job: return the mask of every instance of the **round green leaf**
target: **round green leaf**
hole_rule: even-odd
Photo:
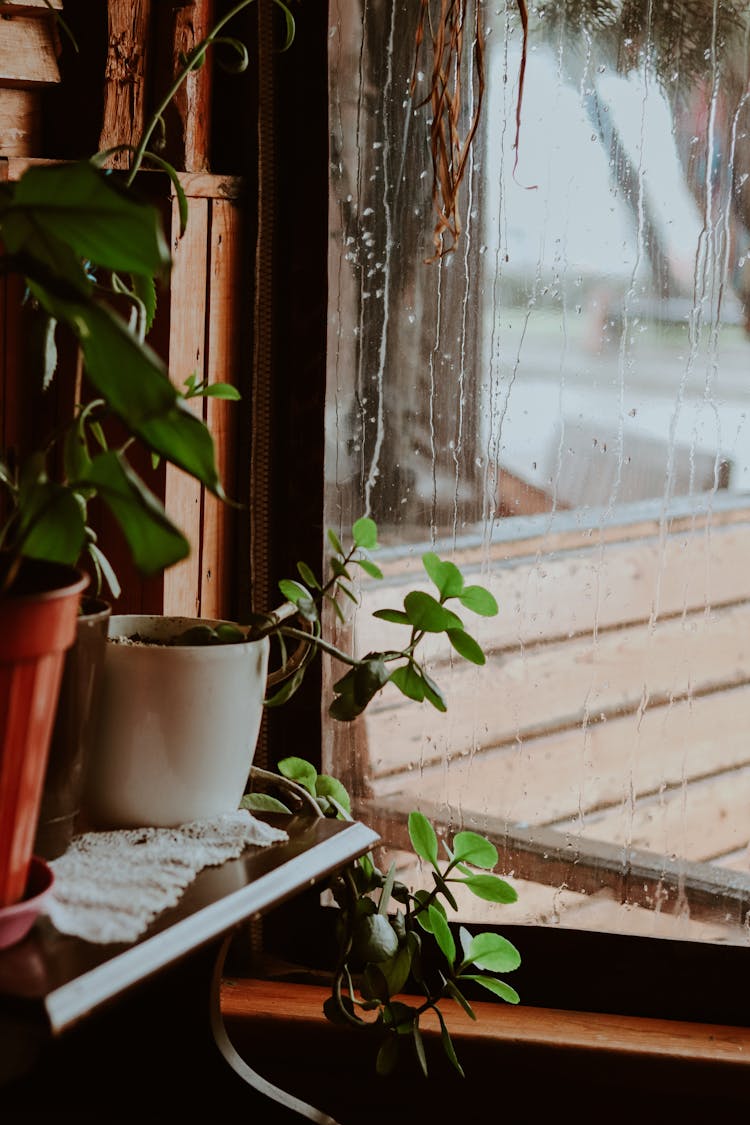
[[[349,813],[351,813],[351,804],[348,792],[342,783],[336,778],[326,775],[318,775],[315,784],[316,795],[319,797],[331,797]]]
[[[499,610],[497,602],[493,595],[482,586],[467,586],[459,596],[459,600],[464,607],[481,616],[495,616]]]
[[[374,549],[378,547],[377,538],[377,527],[374,520],[368,517],[362,517],[355,522],[352,528],[352,535],[355,545],[360,548],[367,549]]]
[[[452,629],[463,629],[463,622],[453,613],[444,607],[431,595],[422,591],[411,591],[404,597],[404,608],[412,625],[421,631],[433,633],[443,632]]]
[[[435,553],[429,552],[422,556],[422,562],[427,573],[438,589],[443,599],[460,595],[464,588],[464,579],[458,567],[450,561],[441,560]]]
[[[488,932],[484,932],[474,936],[468,948],[465,952],[465,963],[472,963],[481,969],[485,969],[494,972],[507,972],[516,969],[521,963],[520,955],[511,942],[499,935]]]
[[[462,831],[455,835],[453,841],[453,852],[454,858],[462,862],[466,862],[478,867],[490,869],[498,862],[498,853],[496,847],[484,837],[471,831]]]
[[[278,771],[283,776],[301,785],[310,792],[313,797],[316,793],[317,771],[313,765],[305,760],[295,756],[291,756],[281,760],[278,764]]]
[[[413,664],[409,663],[394,670],[390,675],[390,680],[406,697],[421,703],[425,697],[425,687],[423,678]]]
[[[430,822],[421,812],[414,810],[408,816],[408,830],[411,842],[415,852],[418,856],[436,866],[438,858],[438,843],[436,834]]]

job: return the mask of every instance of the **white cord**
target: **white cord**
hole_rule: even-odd
[[[221,984],[226,956],[234,933],[230,932],[224,939],[214,967],[211,991],[211,1027],[215,1043],[229,1066],[249,1085],[261,1094],[270,1098],[286,1108],[319,1125],[338,1125],[333,1118],[269,1082],[250,1067],[238,1053],[228,1037],[221,1009]]]

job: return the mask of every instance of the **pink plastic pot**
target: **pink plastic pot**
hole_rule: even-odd
[[[65,654],[75,638],[79,600],[89,578],[73,567],[26,559],[10,593],[0,595],[0,909],[22,900],[27,882]]]

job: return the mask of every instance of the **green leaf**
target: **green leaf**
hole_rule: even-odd
[[[338,578],[344,578],[348,580],[353,579],[351,574],[340,560],[336,558],[330,558],[330,566],[333,574]]]
[[[339,538],[334,530],[329,528],[327,531],[327,536],[330,543],[333,548],[339,555],[344,556],[345,552]]]
[[[441,1040],[444,1051],[450,1062],[461,1077],[464,1078],[465,1074],[459,1062],[442,1013],[437,1006],[435,1010],[439,1020],[441,1028]]]
[[[63,445],[63,459],[65,478],[70,481],[74,481],[85,473],[91,462],[87,446],[85,432],[85,419],[79,418],[75,424],[70,426],[65,435]]]
[[[513,887],[500,877],[492,874],[483,874],[479,875],[472,875],[459,881],[465,885],[475,896],[486,901],[507,904],[517,901],[517,893]]]
[[[471,831],[460,831],[453,837],[453,855],[456,860],[468,863],[478,867],[490,869],[498,863],[498,853],[494,844],[484,837]]]
[[[455,983],[451,980],[446,980],[445,984],[445,988],[447,992],[463,1009],[471,1019],[476,1020],[477,1017],[468,1001]]]
[[[392,1073],[397,1063],[399,1050],[399,1040],[397,1035],[389,1033],[384,1040],[378,1051],[376,1059],[376,1072],[379,1077],[386,1077]]]
[[[410,625],[411,621],[408,615],[403,610],[385,609],[377,610],[372,613],[373,617],[393,623],[399,624]]]
[[[294,580],[288,579],[281,579],[278,584],[278,588],[286,600],[294,604],[297,604],[311,600],[310,592],[306,587]]]
[[[153,325],[156,312],[157,303],[156,288],[153,276],[135,273],[130,275],[131,284],[134,294],[141,303],[145,312],[145,330],[147,334]]]
[[[309,587],[316,589],[320,589],[320,584],[311,568],[304,561],[297,561],[297,570],[304,583]]]
[[[111,595],[115,599],[119,598],[121,591],[120,584],[110,562],[94,542],[87,544],[87,551],[91,558],[96,571],[98,580],[97,587],[97,593],[101,588],[101,579],[104,578]]]
[[[370,560],[362,558],[352,560],[360,567],[372,578],[378,580],[383,578],[383,574],[379,567]]]
[[[30,557],[73,565],[78,561],[85,542],[85,518],[79,500],[73,492],[61,485],[45,480],[39,480],[24,491],[21,511],[22,515],[17,534],[24,554]]]
[[[425,688],[423,678],[413,663],[409,663],[395,669],[390,675],[390,680],[406,697],[421,703],[425,697]]]
[[[70,247],[74,255],[109,270],[125,273],[166,276],[171,265],[171,257],[156,207],[139,200],[121,186],[116,176],[99,170],[88,160],[72,164],[36,166],[27,170],[17,183],[13,204],[3,220],[3,233],[6,249],[13,254],[22,250],[48,262],[47,246],[62,243]],[[30,226],[20,244],[17,239],[18,229],[13,226],[9,241],[7,220],[10,213],[26,217]]]
[[[87,376],[98,392],[134,435],[140,438],[150,450],[192,475],[218,496],[224,495],[216,466],[212,436],[205,425],[188,407],[170,381],[163,363],[147,344],[139,342],[120,318],[106,306],[93,303],[74,303],[55,300],[49,293],[33,286],[34,293],[57,319],[66,321],[78,338],[83,352]]]
[[[447,629],[447,635],[452,646],[462,657],[476,665],[484,665],[486,661],[485,656],[478,642],[462,629]]]
[[[404,598],[404,607],[409,620],[413,626],[421,631],[432,633],[444,632],[450,629],[462,629],[463,625],[460,619],[453,613],[444,607],[431,595],[419,590],[409,592]]]
[[[145,575],[156,574],[189,555],[189,543],[169,518],[159,500],[147,488],[122,455],[115,450],[96,455],[76,484],[94,488],[115,517],[125,537],[136,567]]]
[[[230,384],[222,382],[209,384],[201,393],[201,397],[208,398],[214,398],[232,401],[240,401],[242,397],[240,392],[237,388]]]
[[[459,910],[456,901],[448,885],[439,870],[434,870],[432,874],[436,885],[454,911]]]
[[[425,570],[436,586],[443,599],[460,595],[464,588],[464,578],[457,566],[451,562],[442,560],[435,554],[431,552],[422,555],[422,560]]]
[[[274,709],[283,705],[297,692],[304,680],[306,668],[306,666],[301,665],[292,676],[282,682],[278,690],[264,699],[264,706],[270,709]]]
[[[250,793],[244,795],[240,802],[240,808],[252,811],[291,814],[291,810],[280,801],[268,794],[260,793]]]
[[[362,517],[355,522],[352,528],[352,536],[355,546],[364,549],[376,549],[378,545],[377,540],[377,527],[373,519],[367,517]]]
[[[468,948],[465,952],[464,964],[472,963],[481,969],[485,969],[492,972],[507,972],[516,969],[521,963],[520,955],[512,943],[500,935],[484,932],[474,936]]]
[[[487,590],[480,586],[470,586],[465,588],[458,599],[464,607],[481,616],[495,616],[499,610],[497,602],[493,595]]]
[[[422,668],[421,670],[425,688],[425,698],[439,711],[443,713],[447,712],[447,705],[445,699],[441,690],[435,681]]]
[[[312,796],[316,796],[317,769],[309,762],[294,755],[280,760],[277,767],[281,775],[303,786]]]
[[[354,954],[365,962],[379,963],[388,960],[396,953],[398,946],[398,938],[386,916],[382,914],[376,913],[362,918],[357,924],[353,937],[352,947]]]
[[[441,912],[435,909],[435,905],[429,905],[428,916],[433,935],[448,963],[452,968],[456,955],[456,949],[454,940],[447,921]]]
[[[442,903],[439,900],[431,901],[431,894],[425,889],[419,889],[414,893],[414,898],[420,909],[415,912],[415,918],[422,929],[426,932],[432,934],[432,925],[429,916],[429,911],[430,905],[447,919],[446,911]]]
[[[470,980],[476,982],[486,989],[507,1002],[512,1004],[516,1004],[520,1003],[520,997],[516,990],[505,982],[493,977],[488,977],[481,975],[466,975],[462,974],[460,980]]]
[[[144,154],[144,159],[154,164],[167,174],[172,184],[178,203],[178,210],[180,222],[179,233],[181,239],[187,227],[189,210],[187,198],[178,174],[173,165],[151,150],[147,150]]]
[[[426,1057],[422,1036],[419,1028],[417,1018],[412,1023],[412,1034],[415,1051],[420,1067],[425,1078],[429,1077]]]
[[[429,862],[434,866],[437,866],[438,856],[438,843],[436,834],[430,822],[421,812],[414,810],[408,816],[408,830],[410,839],[415,852],[419,857]]]
[[[336,778],[324,774],[318,775],[315,784],[315,795],[321,797],[331,797],[351,815],[351,803],[349,795],[346,789],[340,781]]]
[[[410,975],[412,960],[412,950],[409,945],[403,944],[392,957],[381,963],[379,967],[385,979],[387,985],[389,996],[394,996],[403,989]]]

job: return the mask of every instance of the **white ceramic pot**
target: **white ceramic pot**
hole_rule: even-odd
[[[90,752],[82,817],[89,828],[148,827],[170,827],[238,809],[252,763],[261,720],[266,683],[269,643],[267,639],[237,644],[188,646],[107,644],[98,721]],[[217,625],[217,621],[163,616],[115,615],[110,618],[109,636],[134,636],[166,641],[198,624]]]

